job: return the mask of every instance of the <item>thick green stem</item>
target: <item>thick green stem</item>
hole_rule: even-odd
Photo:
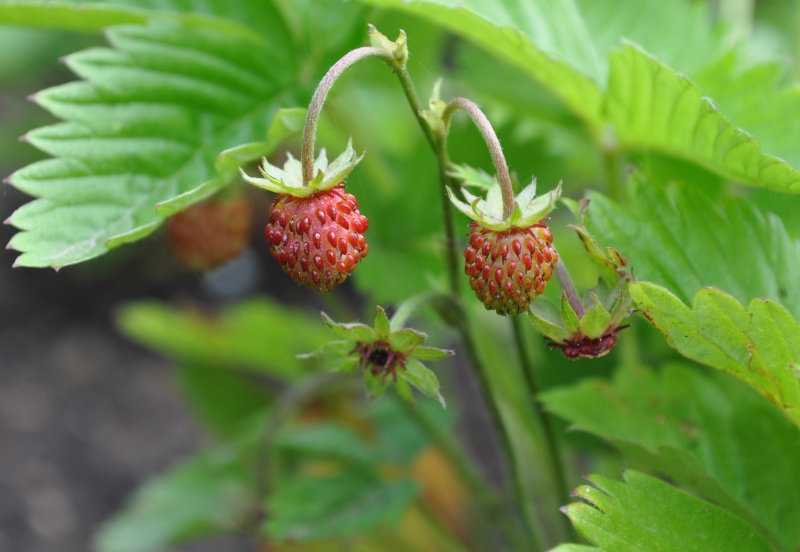
[[[377,57],[392,65],[393,59],[390,53],[382,49],[373,47],[362,47],[349,52],[333,65],[319,83],[310,103],[302,137],[301,159],[303,182],[306,186],[314,177],[313,170],[316,130],[319,118],[328,93],[337,79],[348,68],[360,60],[372,57]]]
[[[475,123],[489,150],[495,169],[501,189],[503,205],[503,215],[505,219],[511,216],[515,208],[513,189],[508,167],[498,138],[490,122],[476,104],[466,98],[454,98],[447,106],[442,115],[442,120],[447,128],[454,112],[460,109],[466,112]]]

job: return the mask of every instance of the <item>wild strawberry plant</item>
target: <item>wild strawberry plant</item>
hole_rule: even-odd
[[[283,302],[279,293],[263,294],[204,317],[157,301],[125,305],[119,312],[119,328],[129,337],[176,360],[186,399],[214,435],[216,444],[148,482],[100,529],[95,547],[102,552],[159,550],[213,534],[251,534],[260,549],[453,550],[720,550],[797,551],[800,547],[800,261],[798,115],[796,6],[790,2],[525,1],[363,0],[359,2],[168,0],[89,2],[14,0],[0,3],[0,23],[98,34],[106,43],[63,58],[77,79],[31,95],[59,122],[27,132],[23,139],[49,156],[15,171],[7,181],[33,198],[10,216],[17,267],[65,267],[142,239],[171,241],[177,260],[204,271],[242,251],[251,217],[265,235],[250,247],[270,256],[331,315]],[[478,411],[489,423],[465,428]],[[474,462],[476,442],[490,449]]]

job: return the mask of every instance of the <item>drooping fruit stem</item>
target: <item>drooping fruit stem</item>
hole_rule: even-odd
[[[568,271],[565,265],[563,258],[559,254],[559,260],[554,265],[554,272],[559,281],[563,293],[565,294],[570,306],[580,319],[585,313],[580,297]]]
[[[492,126],[486,117],[476,104],[467,99],[459,97],[449,102],[442,115],[442,120],[447,127],[453,114],[458,108],[468,113],[478,128],[488,147],[502,192],[503,210],[504,218],[508,219],[514,211],[514,196],[508,167],[498,138]]]
[[[375,47],[362,47],[349,52],[333,65],[322,79],[316,89],[309,106],[302,137],[301,156],[303,182],[306,186],[314,177],[313,170],[316,130],[320,114],[328,93],[339,76],[352,65],[363,59],[371,57],[377,57],[392,65],[393,59],[390,53],[385,50]]]

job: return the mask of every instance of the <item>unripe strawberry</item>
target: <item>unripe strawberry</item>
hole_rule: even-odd
[[[244,195],[235,198],[215,199],[193,205],[171,217],[168,221],[166,230],[171,253],[183,265],[196,270],[209,270],[239,255],[249,241],[253,215],[252,207]]]
[[[540,222],[526,228],[512,228],[499,232],[472,222],[468,245],[464,251],[466,273],[469,277],[469,285],[486,307],[502,314],[517,314],[526,310],[531,302],[542,293],[553,272],[553,266],[558,260],[557,252],[551,246],[553,237],[549,229]]]
[[[269,243],[271,253],[283,270],[289,274],[294,281],[322,292],[326,292],[344,281],[369,250],[364,235],[368,227],[368,219],[360,213],[357,200],[354,196],[345,192],[343,183],[305,198],[296,197],[288,194],[278,194],[270,209],[269,221],[265,228],[265,235]]]
[[[356,198],[344,190],[344,179],[360,160],[349,142],[344,153],[328,165],[324,149],[314,163],[315,177],[309,182],[304,184],[301,164],[290,155],[283,169],[273,166],[265,158],[260,171],[264,178],[253,178],[241,171],[243,177],[247,182],[276,193],[265,230],[271,253],[280,265],[296,282],[324,293],[341,284],[368,252],[364,234],[368,228],[368,219],[360,213]]]
[[[525,311],[533,300],[543,292],[552,275],[554,266],[558,259],[558,254],[552,246],[553,236],[549,229],[542,221],[553,208],[561,193],[561,186],[542,196],[535,197],[535,179],[514,198],[514,210],[510,216],[504,217],[501,191],[496,181],[490,182],[486,199],[474,195],[465,189],[461,190],[466,202],[457,199],[448,188],[450,199],[458,209],[473,220],[469,234],[469,244],[464,250],[465,272],[469,277],[469,285],[487,309],[494,310],[500,315],[517,314]]]

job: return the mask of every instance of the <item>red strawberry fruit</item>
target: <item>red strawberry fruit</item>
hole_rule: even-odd
[[[549,229],[542,221],[553,208],[561,193],[561,186],[542,196],[535,197],[536,184],[535,179],[514,198],[514,211],[509,217],[503,217],[502,193],[496,180],[489,189],[486,199],[474,195],[462,187],[462,193],[467,202],[459,199],[448,189],[451,200],[458,209],[474,220],[469,236],[469,245],[464,249],[465,269],[471,288],[487,309],[494,310],[501,315],[518,314],[527,310],[531,302],[543,292],[552,275],[554,266],[558,259],[558,254],[552,246],[553,236]]]
[[[304,184],[301,164],[290,155],[283,169],[273,166],[265,158],[260,169],[263,178],[254,178],[241,171],[243,177],[247,182],[276,193],[265,231],[271,254],[295,282],[325,293],[342,283],[368,253],[364,234],[368,228],[368,219],[360,213],[356,198],[345,191],[344,179],[361,159],[348,142],[345,152],[328,165],[324,148],[314,163],[315,177]]]
[[[269,221],[265,228],[265,235],[269,243],[271,253],[283,270],[289,274],[293,280],[308,287],[324,292],[343,282],[364,256],[368,256],[368,248],[364,235],[368,227],[368,219],[360,213],[357,200],[354,196],[345,192],[343,183],[335,187],[304,198],[283,194],[277,195],[270,209]]]

